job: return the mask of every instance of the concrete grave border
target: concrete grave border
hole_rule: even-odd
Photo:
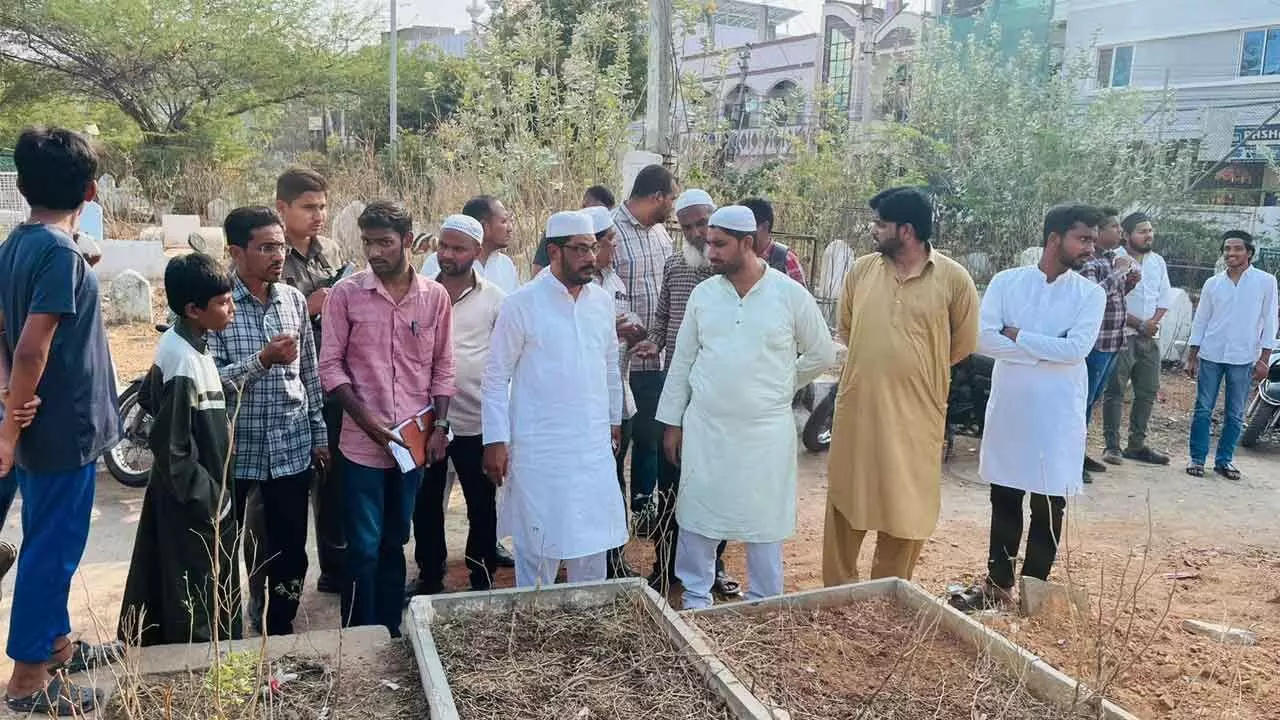
[[[778,609],[812,609],[836,607],[874,598],[890,598],[909,610],[940,626],[980,653],[990,653],[1024,683],[1029,693],[1064,710],[1084,705],[1100,711],[1101,720],[1138,720],[1138,718],[1107,699],[1098,697],[1091,688],[1069,677],[1038,657],[941,600],[930,595],[914,584],[896,577],[800,592],[767,599],[723,605],[682,613],[692,617],[738,614],[761,614]],[[700,637],[707,648],[716,648],[715,644],[700,628],[693,626],[692,631]]]
[[[683,648],[710,688],[725,701],[733,715],[741,720],[775,720],[786,716],[773,713],[742,684],[713,652],[706,639],[685,621],[641,579],[625,579],[588,583],[571,583],[539,588],[521,588],[414,597],[406,613],[405,632],[412,644],[432,720],[456,720],[460,719],[431,630],[432,623],[463,614],[494,612],[507,612],[516,607],[546,606],[555,607],[589,607],[603,604],[623,595],[636,595],[651,613],[655,623],[677,646]]]

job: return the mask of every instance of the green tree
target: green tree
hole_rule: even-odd
[[[433,46],[427,45],[412,51],[401,49],[398,59],[398,127],[407,132],[431,131],[452,116],[461,101],[466,60],[446,56]],[[381,45],[361,48],[353,59],[350,85],[347,97],[338,101],[347,108],[347,125],[349,133],[376,147],[384,145],[388,139],[388,98],[389,76],[387,46]]]

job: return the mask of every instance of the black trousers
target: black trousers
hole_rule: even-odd
[[[331,461],[325,473],[316,473],[311,499],[315,528],[318,560],[321,575],[336,581],[343,577],[343,557],[346,547],[343,506],[342,468],[346,464],[342,461],[339,443],[343,413],[340,404],[335,397],[327,399],[323,408],[323,415],[328,433]]]
[[[1025,491],[992,484],[990,491],[992,511],[988,567],[988,578],[1006,590],[1014,586],[1014,560],[1018,555],[1022,540],[1024,520],[1023,502]],[[1062,497],[1030,493],[1031,516],[1021,574],[1046,581],[1056,559],[1059,541],[1061,537],[1066,500]]]
[[[489,589],[497,566],[496,489],[483,470],[483,441],[481,436],[456,436],[448,446],[447,455],[454,465],[466,502],[469,526],[465,552],[465,561],[470,573],[471,589],[476,590]],[[445,532],[445,496],[448,462],[442,460],[426,469],[423,483],[416,498],[413,518],[416,562],[421,583],[430,588],[442,589],[447,559]]]
[[[313,472],[309,469],[299,474],[271,478],[265,482],[239,479],[235,481],[237,520],[240,524],[245,564],[250,576],[251,615],[257,623],[265,603],[266,615],[263,629],[267,635],[291,635],[308,566],[306,550],[308,503]]]
[[[659,462],[658,488],[655,494],[658,512],[658,535],[655,541],[655,557],[652,574],[664,579],[664,584],[668,584],[675,579],[675,552],[679,529],[676,521],[675,510],[680,480],[680,468],[670,463],[663,452]],[[717,547],[715,568],[717,574],[724,571],[723,555],[727,542],[722,540]]]

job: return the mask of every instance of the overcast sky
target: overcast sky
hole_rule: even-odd
[[[401,16],[398,21],[402,25],[412,24],[450,26],[461,29],[470,28],[470,19],[465,9],[471,4],[471,0],[399,0],[398,11]],[[769,0],[771,5],[802,10],[804,14],[790,22],[783,29],[785,33],[793,35],[817,32],[820,20],[822,0]],[[919,4],[923,0],[911,0],[907,5]],[[481,5],[487,7],[487,2],[480,0]]]

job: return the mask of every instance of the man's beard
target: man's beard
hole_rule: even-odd
[[[681,245],[683,258],[687,265],[694,269],[701,269],[707,267],[710,263],[706,256],[705,249],[699,249],[687,241]]]

